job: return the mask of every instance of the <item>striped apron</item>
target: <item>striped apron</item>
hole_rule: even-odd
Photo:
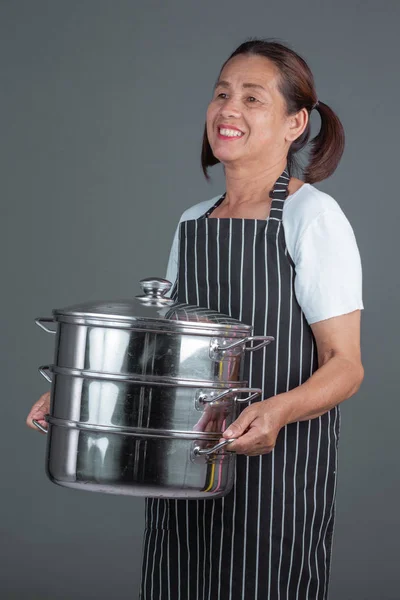
[[[254,457],[238,455],[233,490],[223,498],[200,500],[146,498],[145,513],[146,517],[140,598],[147,600],[320,600],[327,599],[335,508],[337,454],[340,420],[339,407],[335,408],[316,419],[290,424],[281,429],[273,453]],[[259,351],[245,354],[244,378],[250,386],[263,388],[263,399],[291,390],[305,382],[317,368],[317,350],[314,336],[296,299],[294,288],[295,268],[286,246],[282,218],[283,203],[288,194],[289,175],[286,168],[273,187],[270,217],[266,220],[218,218],[206,218],[223,201],[225,193],[202,218],[181,222],[178,278],[173,290],[173,297],[180,301],[217,310],[254,327],[254,335],[273,335],[275,342]]]

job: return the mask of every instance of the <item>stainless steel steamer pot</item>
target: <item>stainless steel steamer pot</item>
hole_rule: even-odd
[[[222,433],[237,416],[238,402],[252,400],[261,394],[261,390],[246,388],[247,382],[241,382],[245,352],[256,350],[269,344],[274,338],[252,336],[252,327],[211,310],[175,303],[165,296],[171,285],[167,280],[148,279],[141,282],[145,294],[137,298],[146,306],[164,307],[164,317],[137,317],[138,304],[130,300],[81,304],[53,311],[53,318],[36,318],[36,323],[45,330],[56,334],[54,365],[40,368],[41,373],[52,383],[47,445],[46,472],[51,480],[61,485],[94,491],[145,496],[199,498],[223,496],[232,488],[234,469],[234,454],[225,451],[226,440],[219,444]],[[56,329],[48,329],[44,323],[56,324]]]

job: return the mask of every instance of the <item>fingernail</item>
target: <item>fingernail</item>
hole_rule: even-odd
[[[225,431],[225,434],[229,437],[231,437],[233,434],[233,430],[229,429]]]

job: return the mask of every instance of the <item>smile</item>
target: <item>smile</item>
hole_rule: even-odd
[[[236,139],[244,136],[243,132],[240,131],[235,129],[222,128],[218,128],[218,137],[222,139],[228,139],[226,138],[232,139]]]

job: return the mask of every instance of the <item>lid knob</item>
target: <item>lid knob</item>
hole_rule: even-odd
[[[146,278],[139,281],[144,293],[143,295],[137,295],[135,298],[145,305],[158,306],[160,307],[165,306],[169,306],[175,303],[175,301],[164,296],[172,288],[172,283],[167,280],[159,278]]]

